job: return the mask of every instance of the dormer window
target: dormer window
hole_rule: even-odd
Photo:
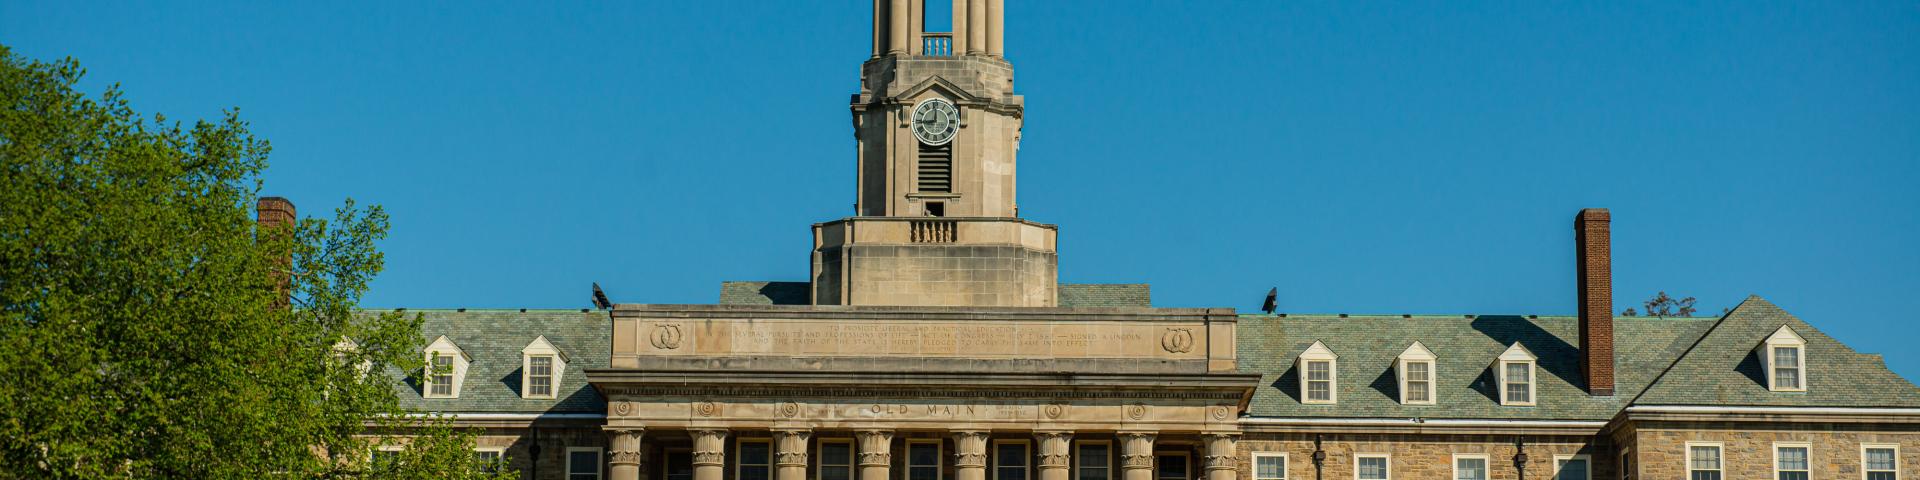
[[[522,398],[556,398],[567,358],[543,336],[539,336],[523,349],[522,383]]]
[[[1495,367],[1501,404],[1509,406],[1531,406],[1536,404],[1536,374],[1537,356],[1520,344],[1515,343],[1498,357]]]
[[[1767,378],[1770,390],[1778,392],[1806,392],[1805,339],[1787,326],[1782,326],[1766,339],[1761,347],[1760,356],[1766,364]]]
[[[1415,342],[1398,357],[1395,370],[1398,378],[1401,403],[1412,405],[1428,405],[1435,404],[1435,355],[1419,342]]]
[[[425,353],[427,365],[423,372],[424,381],[423,396],[427,398],[458,398],[471,358],[448,338],[442,335],[428,346]]]
[[[1297,362],[1302,388],[1302,402],[1309,404],[1333,404],[1337,402],[1337,356],[1321,342],[1317,341],[1299,355]]]

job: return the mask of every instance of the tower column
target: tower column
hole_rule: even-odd
[[[776,451],[776,475],[775,480],[806,480],[806,474],[808,454],[807,447],[811,431],[806,429],[774,430]]]
[[[953,462],[956,480],[986,480],[986,450],[988,431],[954,431],[952,435],[955,447]]]
[[[856,433],[856,437],[859,449],[858,454],[859,480],[890,480],[891,450],[893,432],[889,430],[863,430]]]
[[[908,0],[891,0],[889,28],[889,34],[890,40],[888,50],[889,54],[899,55],[907,52],[909,28],[909,13]]]
[[[986,0],[988,4],[987,13],[988,31],[987,46],[988,54],[995,57],[1004,57],[1004,51],[1004,0]]]
[[[1121,480],[1153,480],[1153,445],[1158,433],[1152,432],[1139,432],[1120,432],[1119,436],[1121,444],[1122,462],[1122,475]]]
[[[990,0],[970,0],[968,4],[967,36],[966,53],[970,55],[980,55],[986,53],[987,41],[987,5]]]
[[[892,0],[874,0],[873,11],[873,34],[872,57],[878,57],[887,52],[889,35],[886,28],[891,22],[891,17],[887,10]]]
[[[1035,433],[1036,440],[1039,445],[1038,480],[1068,480],[1070,476],[1071,457],[1069,452],[1072,432],[1068,431],[1044,431]]]
[[[694,468],[694,480],[724,480],[725,473],[724,466],[724,460],[725,440],[729,432],[725,429],[708,428],[691,430],[694,446],[694,450],[692,454],[692,464]]]
[[[969,47],[968,34],[968,17],[970,13],[969,0],[953,0],[952,5],[953,6],[951,27],[952,41],[952,54],[958,56],[967,53]]]

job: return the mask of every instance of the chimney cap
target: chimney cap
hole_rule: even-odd
[[[1596,221],[1605,222],[1610,221],[1610,211],[1605,208],[1587,208],[1581,210],[1576,218],[1579,221],[1592,222]]]

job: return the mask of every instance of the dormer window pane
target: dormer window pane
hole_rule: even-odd
[[[437,396],[451,396],[453,385],[453,359],[451,355],[438,354],[434,356],[432,373],[429,377],[430,393]]]
[[[1505,366],[1506,372],[1506,398],[1508,403],[1532,403],[1531,392],[1531,365],[1526,363],[1510,363]]]
[[[1411,362],[1407,364],[1407,402],[1431,402],[1431,364],[1426,362]]]
[[[552,375],[553,357],[547,356],[529,357],[529,396],[549,396],[553,394]]]
[[[1307,366],[1307,398],[1311,401],[1331,401],[1331,362],[1325,361],[1308,361]]]
[[[1800,347],[1775,347],[1774,351],[1776,387],[1784,389],[1801,389],[1800,374],[1801,369],[1800,360]]]

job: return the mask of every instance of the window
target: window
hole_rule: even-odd
[[[852,441],[845,439],[820,441],[817,480],[853,480],[854,450]]]
[[[690,450],[683,449],[667,450],[664,464],[665,480],[693,480],[693,475],[692,455]]]
[[[567,480],[599,480],[601,476],[601,449],[596,447],[569,447],[567,451]]]
[[[1766,339],[1760,347],[1760,357],[1765,362],[1769,389],[1773,391],[1792,392],[1806,391],[1805,340],[1788,326],[1782,326]]]
[[[1023,441],[1000,441],[995,443],[994,460],[994,480],[1026,480],[1029,457],[1028,444]]]
[[[1337,403],[1337,356],[1321,342],[1316,341],[1299,355],[1297,368],[1301,371],[1302,403],[1315,404],[1330,404]]]
[[[1557,455],[1555,461],[1554,480],[1591,480],[1591,464],[1590,457],[1583,455]]]
[[[488,473],[494,473],[500,471],[504,463],[504,447],[483,447],[475,450],[475,460],[479,470]]]
[[[907,480],[939,480],[941,476],[941,453],[942,445],[940,440],[910,440],[908,444],[907,461]]]
[[[1637,472],[1634,471],[1631,453],[1631,448],[1622,448],[1619,458],[1619,466],[1622,480],[1632,480]]]
[[[444,397],[449,397],[453,395],[453,357],[449,355],[434,355],[433,363],[429,377],[430,392],[431,396]]]
[[[471,360],[461,349],[445,336],[440,336],[428,345],[424,353],[427,364],[422,375],[424,382],[422,393],[425,398],[458,398],[462,389],[463,379]]]
[[[1489,476],[1488,468],[1489,462],[1487,455],[1455,455],[1454,460],[1454,480],[1488,480]]]
[[[1111,480],[1112,446],[1106,442],[1079,442],[1075,456],[1075,480]]]
[[[1186,453],[1178,453],[1162,452],[1155,455],[1155,480],[1191,480],[1190,459]]]
[[[1865,474],[1865,480],[1898,480],[1899,476],[1898,456],[1898,447],[1894,445],[1869,445],[1862,446],[1863,456],[1862,461]]]
[[[382,468],[389,468],[398,463],[402,455],[402,451],[404,447],[396,446],[381,446],[371,453],[370,463],[377,469]]]
[[[1401,404],[1435,404],[1434,379],[1435,355],[1419,342],[1415,342],[1398,356],[1396,372],[1400,382]]]
[[[568,358],[543,336],[539,336],[522,349],[522,398],[556,398]]]
[[[771,442],[766,439],[740,439],[737,447],[736,480],[771,480],[772,474],[772,461]]]
[[[1722,448],[1720,444],[1710,444],[1688,443],[1686,459],[1689,476],[1689,480],[1722,480]]]
[[[1355,457],[1355,464],[1356,480],[1390,480],[1390,459],[1387,455],[1377,454],[1362,454]]]
[[[1810,480],[1810,444],[1804,443],[1775,443],[1775,479],[1780,480]]]
[[[1510,406],[1530,406],[1535,404],[1535,369],[1537,357],[1519,343],[1515,343],[1505,352],[1500,355],[1496,364],[1501,403]]]
[[[1257,452],[1253,454],[1254,480],[1287,480],[1288,456],[1284,453],[1269,453]]]

